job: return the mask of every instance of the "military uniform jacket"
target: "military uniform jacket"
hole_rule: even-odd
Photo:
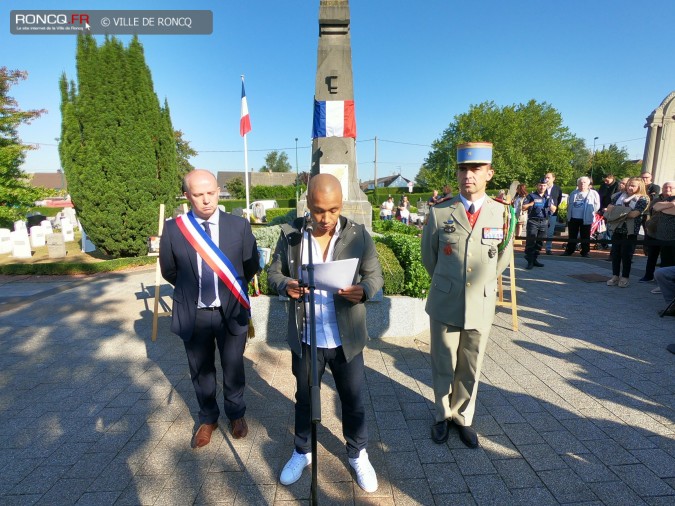
[[[505,206],[487,197],[472,230],[462,200],[457,196],[430,209],[429,219],[424,228],[421,247],[424,266],[432,278],[425,310],[430,317],[445,324],[467,329],[489,329],[494,318],[497,289],[497,278],[508,264],[512,254],[512,241],[502,253],[497,253],[501,239],[490,238],[496,230],[503,230]]]

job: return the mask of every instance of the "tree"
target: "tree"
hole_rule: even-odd
[[[172,126],[167,101],[162,108],[154,91],[150,70],[146,65],[142,47],[136,36],[126,49],[116,38],[109,38],[99,47],[92,35],[79,35],[77,41],[77,83],[67,81],[64,74],[60,80],[62,124],[59,152],[71,195],[82,225],[93,242],[104,252],[115,257],[143,255],[147,253],[147,237],[156,234],[159,204],[164,203],[173,208],[176,196],[180,194],[180,179],[175,131]]]
[[[618,179],[625,177],[639,176],[641,165],[628,160],[628,154],[625,148],[619,149],[615,144],[611,144],[608,148],[604,148],[600,151],[596,151],[595,155],[592,159],[592,173],[595,184],[597,183],[608,174],[612,174]]]
[[[499,107],[493,101],[471,106],[468,112],[458,115],[438,139],[432,143],[432,148],[415,180],[426,188],[442,188],[443,184],[454,179],[456,164],[456,145],[469,141],[486,141],[494,143],[493,160],[494,176],[490,184],[490,188],[507,188],[514,179],[531,185],[548,171],[555,172],[560,183],[573,179],[575,154],[580,142],[562,123],[562,118],[559,112],[548,104],[530,100],[528,103]]]
[[[245,189],[243,181],[241,177],[235,177],[224,183],[227,190],[233,198],[240,199],[245,197]]]
[[[0,67],[0,227],[11,228],[11,224],[15,221],[24,219],[27,210],[46,194],[45,190],[33,187],[29,184],[27,174],[21,170],[26,151],[34,148],[21,143],[17,130],[21,124],[28,124],[47,111],[41,110],[20,111],[16,101],[9,94],[10,87],[27,78],[27,72],[16,70],[9,70],[5,67]]]
[[[189,162],[189,158],[196,156],[199,153],[191,147],[189,142],[183,138],[183,132],[180,130],[175,130],[174,135],[178,160],[178,171],[181,178],[194,169],[194,166]]]
[[[288,161],[288,157],[286,153],[282,151],[280,154],[278,151],[270,151],[265,158],[265,165],[258,170],[261,172],[290,172],[292,169],[291,165]]]

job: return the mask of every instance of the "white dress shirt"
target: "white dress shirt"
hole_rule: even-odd
[[[317,347],[331,349],[336,348],[342,345],[337,324],[337,319],[333,297],[333,294],[327,291],[315,289],[314,293],[315,309],[316,337]],[[333,260],[333,256],[335,244],[339,236],[341,227],[338,219],[334,235],[329,244],[325,262],[323,258],[323,252],[317,240],[312,236],[311,240],[312,248],[312,259],[314,264],[325,263]],[[302,264],[306,265],[309,260],[307,248],[303,246],[302,251]],[[306,327],[303,336],[303,342],[310,344],[308,327]],[[307,323],[309,319],[309,303],[305,302],[305,316]],[[303,245],[307,244],[308,231],[303,233]],[[306,280],[306,269],[301,270]]]

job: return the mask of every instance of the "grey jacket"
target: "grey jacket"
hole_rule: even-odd
[[[382,286],[384,282],[374,243],[364,226],[340,216],[341,231],[334,248],[333,260],[352,258],[358,258],[359,262],[353,283],[363,287],[367,299],[372,298]],[[289,281],[298,279],[302,252],[302,229],[303,219],[299,218],[291,225],[282,225],[281,235],[276,247],[268,274],[268,285],[280,294],[286,294],[286,287]],[[340,338],[346,359],[350,361],[363,350],[368,337],[366,323],[366,310],[363,303],[353,304],[341,296],[334,295],[334,301]],[[288,329],[287,340],[293,352],[300,356],[305,314],[305,303],[291,299],[288,314]]]
[[[584,209],[583,210],[583,225],[591,225],[594,220],[594,216],[600,208],[600,197],[597,191],[589,188],[586,199],[583,202]],[[567,221],[571,220],[571,212],[576,196],[580,193],[578,189],[576,189],[569,194],[567,201]]]

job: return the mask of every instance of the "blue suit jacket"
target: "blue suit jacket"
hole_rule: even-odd
[[[174,220],[167,220],[161,237],[159,258],[161,271],[164,278],[174,286],[171,331],[178,335],[185,341],[189,341],[193,333],[199,294],[199,285],[197,252],[185,238]],[[259,270],[258,250],[249,222],[242,218],[219,211],[219,247],[235,268],[237,277],[241,280],[243,287],[247,292],[248,283]],[[249,314],[237,300],[223,282],[219,280],[218,291],[222,306],[222,313],[231,334],[237,335],[247,330]]]

